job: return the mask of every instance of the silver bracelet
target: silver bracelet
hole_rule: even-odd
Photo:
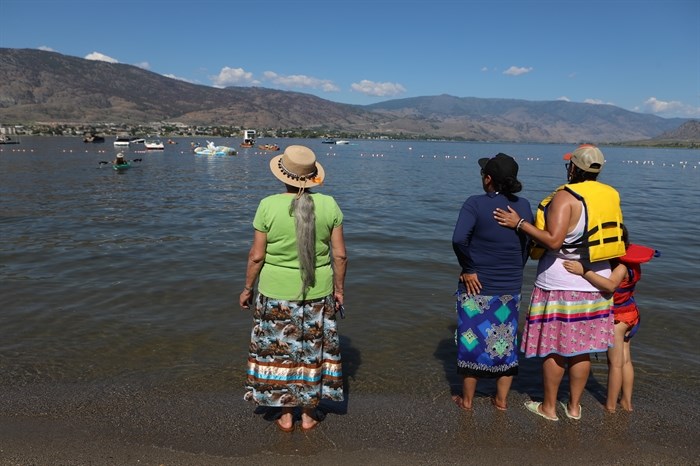
[[[522,225],[525,221],[524,217],[523,219],[522,217],[517,224],[515,228],[516,231],[519,231]]]

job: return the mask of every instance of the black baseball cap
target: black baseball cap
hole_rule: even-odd
[[[482,170],[484,175],[490,175],[495,181],[502,181],[509,177],[517,179],[517,176],[519,167],[516,161],[509,155],[503,153],[499,153],[491,158],[482,158],[478,160],[478,162]]]

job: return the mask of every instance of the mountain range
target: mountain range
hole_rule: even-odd
[[[615,106],[557,101],[536,101],[465,97],[442,95],[390,100],[365,106],[337,103],[308,94],[255,87],[215,88],[174,79],[130,65],[83,59],[42,50],[0,48],[0,124],[64,123],[69,124],[113,123],[118,124],[151,124],[155,122],[176,122],[191,125],[224,125],[262,129],[310,129],[323,134],[344,133],[483,141],[537,142],[556,143],[639,141],[676,133],[690,119],[666,118],[628,111]],[[700,132],[692,128],[693,137],[700,141]]]

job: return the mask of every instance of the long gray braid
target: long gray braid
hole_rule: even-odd
[[[298,254],[299,258],[302,283],[301,296],[304,301],[309,288],[315,285],[315,262],[316,258],[315,249],[316,238],[315,213],[313,198],[308,192],[302,192],[292,200],[290,209],[293,213],[295,220]]]

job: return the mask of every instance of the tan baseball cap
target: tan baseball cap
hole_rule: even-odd
[[[577,167],[586,172],[595,173],[599,173],[604,165],[605,161],[603,154],[596,146],[589,144],[585,144],[580,146],[572,152],[564,155],[564,160],[569,160]]]

